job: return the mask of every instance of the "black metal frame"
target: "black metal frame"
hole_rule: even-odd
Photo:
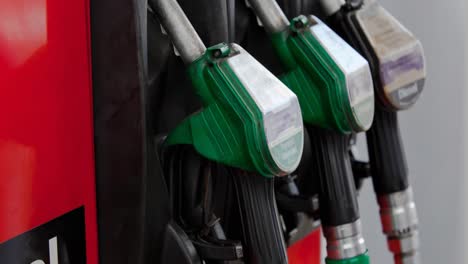
[[[99,260],[101,264],[110,263],[159,263],[166,228],[170,218],[168,198],[161,172],[155,147],[153,125],[149,113],[154,107],[151,100],[153,91],[148,86],[147,47],[146,0],[100,0],[91,2],[91,36],[94,109],[95,149],[99,246]]]

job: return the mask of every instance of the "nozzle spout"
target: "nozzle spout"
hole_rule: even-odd
[[[207,49],[194,28],[179,5],[176,0],[149,0],[151,7],[158,17],[159,21],[166,31],[174,45],[174,46],[178,51],[184,63],[189,64],[199,58]]]
[[[271,33],[275,33],[283,31],[289,26],[289,22],[287,18],[275,0],[245,0],[248,1],[255,13],[261,21],[267,32]]]

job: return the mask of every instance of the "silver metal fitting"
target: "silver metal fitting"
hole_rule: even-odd
[[[417,229],[418,221],[415,203],[414,201],[412,189],[408,188],[406,190],[390,194],[384,195],[378,197],[378,203],[380,207],[380,214],[383,232],[389,236],[400,236],[409,233],[414,229]]]
[[[394,255],[394,263],[397,264],[421,264],[419,254],[417,251],[415,254],[411,255]]]
[[[409,234],[403,237],[387,237],[388,246],[390,250],[394,255],[394,260],[396,264],[420,264],[419,251],[419,235],[417,230],[415,230]]]
[[[365,243],[365,241],[362,235],[362,229],[360,220],[358,218],[355,222],[338,226],[330,226],[324,227],[324,235],[327,241],[327,257],[331,259],[343,259],[355,257],[365,253],[367,249]]]
[[[403,191],[377,197],[380,208],[380,214],[383,231],[386,235],[389,249],[394,255],[395,263],[410,264],[415,264],[419,263],[419,255],[418,251],[419,247],[418,218],[412,190],[413,189],[409,188]]]

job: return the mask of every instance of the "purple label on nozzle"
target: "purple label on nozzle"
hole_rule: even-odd
[[[382,80],[384,85],[387,85],[393,82],[402,74],[409,71],[414,70],[420,71],[424,69],[424,60],[422,54],[417,51],[416,52],[412,52],[404,56],[400,57],[396,60],[389,61],[381,64],[381,71],[380,69]]]

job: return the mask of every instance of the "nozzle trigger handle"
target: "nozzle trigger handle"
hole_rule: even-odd
[[[244,257],[247,263],[287,263],[286,247],[281,229],[278,212],[275,199],[274,184],[274,179],[265,177],[254,173],[233,169],[232,174],[238,199],[239,209],[241,216],[244,250]]]
[[[334,131],[316,127],[309,126],[307,128],[311,144],[312,158],[310,162],[312,175],[319,178],[319,198],[321,219],[324,226],[337,226],[353,222],[359,219],[359,210],[357,201],[355,184],[351,166],[350,157],[348,152],[349,144],[349,135],[345,135]]]
[[[383,195],[398,192],[409,188],[407,163],[399,129],[397,113],[392,111],[387,111],[376,107],[374,122],[370,130],[366,132],[373,184],[377,195]]]

